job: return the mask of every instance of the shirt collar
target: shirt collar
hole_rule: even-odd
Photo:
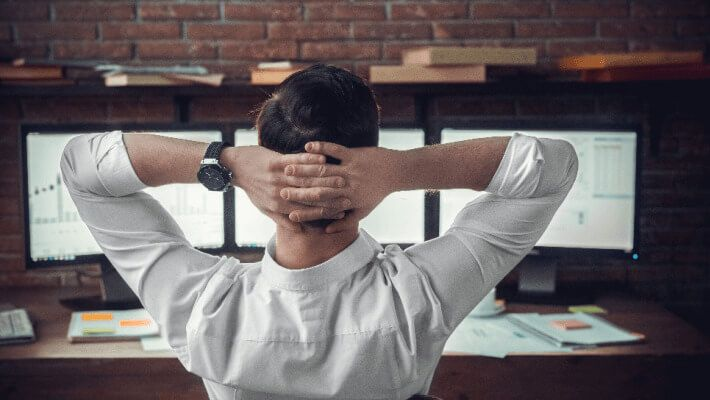
[[[288,269],[278,264],[273,257],[275,253],[275,236],[268,243],[262,261],[262,275],[268,280],[271,285],[288,290],[310,290],[345,278],[369,263],[382,249],[381,245],[361,228],[358,237],[347,247],[335,256],[320,264],[302,269]]]

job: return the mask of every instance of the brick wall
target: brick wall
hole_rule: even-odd
[[[162,1],[5,1],[0,2],[0,57],[22,56],[58,60],[109,60],[124,63],[155,63],[196,62],[227,73],[231,78],[246,79],[249,66],[266,59],[281,60],[328,61],[347,67],[365,76],[369,64],[398,63],[402,49],[424,45],[476,45],[533,46],[538,49],[542,66],[549,65],[559,56],[571,53],[605,51],[627,51],[651,49],[707,49],[710,41],[710,4],[702,0],[661,1],[657,0],[601,0],[433,1],[210,1],[188,2]]]
[[[529,1],[391,1],[267,2],[69,1],[0,1],[0,56],[22,56],[60,60],[111,60],[123,63],[195,62],[228,72],[232,78],[245,78],[248,67],[265,58],[331,61],[365,74],[367,64],[398,62],[402,48],[427,44],[536,45],[544,67],[559,55],[584,51],[621,51],[645,49],[707,49],[710,42],[710,4],[706,1]],[[643,127],[643,166],[640,221],[641,262],[634,264],[613,259],[595,258],[574,260],[574,266],[560,271],[562,281],[580,280],[627,284],[642,294],[691,312],[710,309],[710,234],[707,222],[710,216],[710,192],[704,184],[710,155],[710,126],[707,94],[688,98],[676,92],[627,90],[622,93],[606,93],[592,89],[587,93],[560,91],[552,95],[530,93],[441,96],[431,104],[431,112],[438,117],[500,119],[600,118],[611,121],[636,121]],[[25,272],[19,159],[18,130],[21,123],[172,122],[176,111],[171,94],[153,91],[135,94],[51,96],[5,95],[0,91],[0,286],[47,286],[95,284],[70,270]],[[247,113],[260,98],[208,94],[194,98],[189,110],[190,120],[231,123],[248,120]],[[413,96],[394,93],[378,94],[386,121],[411,121],[415,109]],[[658,133],[657,147],[652,149],[651,132]]]

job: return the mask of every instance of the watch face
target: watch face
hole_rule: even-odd
[[[222,190],[227,183],[219,167],[214,165],[207,165],[202,167],[199,171],[198,176],[198,180],[205,186],[210,190]]]

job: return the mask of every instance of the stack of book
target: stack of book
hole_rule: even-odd
[[[564,71],[581,71],[581,81],[588,82],[602,82],[625,81],[652,80],[701,79],[710,79],[710,64],[703,64],[703,53],[699,51],[689,51],[687,52],[646,52],[624,53],[594,54],[571,56],[562,58],[559,63],[560,69]]]
[[[459,83],[486,82],[486,66],[526,66],[537,65],[537,53],[535,48],[466,47],[425,47],[404,51],[402,55],[402,65],[374,65],[370,67],[370,82],[378,84],[429,83]]]
[[[277,62],[263,62],[258,64],[257,67],[251,70],[251,84],[254,85],[269,85],[267,86],[279,85],[281,82],[294,73],[302,70],[305,66],[292,64],[290,61],[281,61]]]
[[[220,86],[225,74],[209,74],[205,68],[200,66],[134,66],[112,65],[100,65],[95,67],[96,70],[104,72],[103,76],[105,86],[115,87],[116,86],[182,86],[198,84],[213,86]]]
[[[4,85],[55,85],[72,84],[73,80],[64,79],[63,69],[61,65],[43,64],[32,64],[28,63],[23,59],[16,59],[8,63],[0,63],[0,83]]]

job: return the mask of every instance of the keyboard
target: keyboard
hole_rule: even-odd
[[[15,310],[4,311],[0,312],[0,344],[21,343],[31,342],[35,340],[35,335],[32,324],[25,309],[13,309]]]

